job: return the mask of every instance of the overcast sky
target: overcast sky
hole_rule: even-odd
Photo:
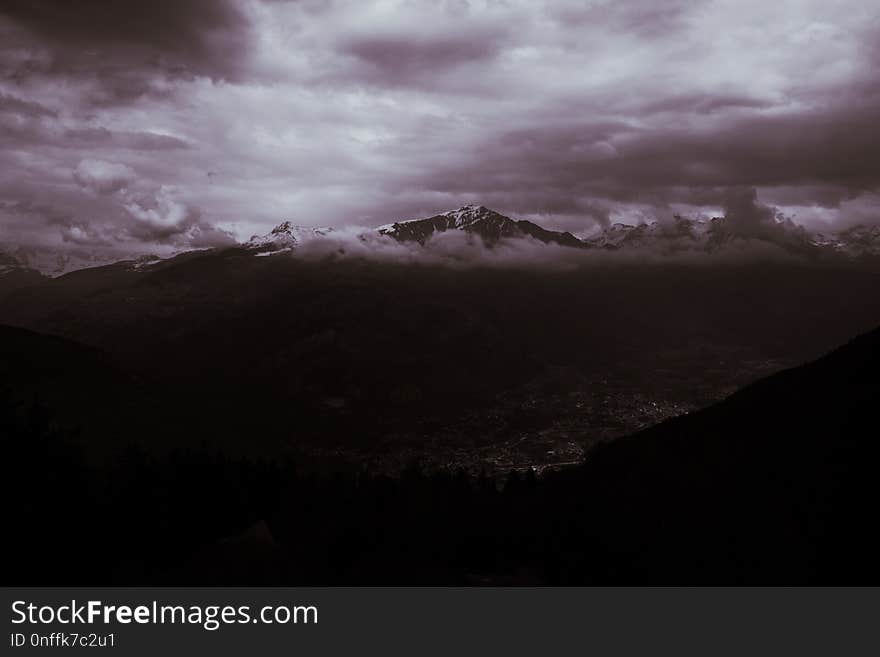
[[[512,0],[391,1],[255,0],[3,0],[0,9],[0,242],[120,247],[137,251],[212,245],[249,237],[287,219],[305,225],[376,225],[396,219],[428,215],[473,201],[554,228],[588,232],[600,223],[719,213],[732,193],[757,191],[758,200],[813,228],[880,221],[880,10],[874,1],[611,2]]]

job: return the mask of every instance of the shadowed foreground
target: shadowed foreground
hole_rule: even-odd
[[[810,364],[769,377],[708,408],[592,450],[585,465],[541,478],[510,476],[500,490],[493,479],[443,475],[424,477],[414,468],[396,479],[368,474],[328,476],[298,474],[294,464],[226,457],[205,447],[152,457],[133,447],[110,466],[88,464],[67,430],[56,426],[47,407],[15,404],[5,395],[1,412],[7,536],[6,582],[10,584],[259,584],[407,583],[482,584],[668,583],[865,584],[878,583],[877,544],[872,525],[878,499],[875,413],[880,401],[880,330],[875,330]]]

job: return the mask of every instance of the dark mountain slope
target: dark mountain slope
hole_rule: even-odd
[[[0,300],[6,295],[18,289],[38,286],[49,280],[38,271],[28,267],[12,254],[6,252],[0,248]]]
[[[0,325],[0,378],[8,393],[28,402],[40,397],[50,400],[65,398],[76,399],[89,387],[89,395],[111,389],[130,380],[111,361],[108,357],[97,350],[59,337],[38,334],[27,330]]]
[[[876,409],[880,408],[880,330],[875,330],[814,362],[761,380],[718,404],[593,450],[574,483],[566,475],[547,483],[549,492],[578,496],[584,506],[578,524],[590,544],[602,554],[598,580],[634,582],[868,583],[880,579],[874,522],[880,491],[877,470],[879,450]]]
[[[106,455],[133,442],[148,440],[153,443],[167,415],[155,392],[148,389],[139,379],[123,369],[110,355],[97,349],[66,339],[0,325],[0,394],[7,410],[21,414],[38,413],[50,416],[53,424],[90,446],[90,456]]]

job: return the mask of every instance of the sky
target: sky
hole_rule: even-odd
[[[218,246],[266,232],[285,219],[306,226],[372,226],[476,203],[553,228],[586,235],[611,222],[661,221],[674,215],[715,216],[742,198],[812,229],[831,230],[880,221],[880,4],[860,0],[610,2],[517,0],[384,1],[282,0],[1,0],[0,5],[0,242],[140,252]]]

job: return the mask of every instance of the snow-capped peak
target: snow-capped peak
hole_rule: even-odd
[[[471,224],[482,219],[485,219],[494,216],[501,217],[503,216],[483,206],[475,205],[466,205],[456,210],[452,210],[442,213],[442,216],[452,219],[455,227],[460,227]]]
[[[459,228],[470,225],[481,219],[492,216],[503,217],[503,216],[483,206],[474,204],[466,205],[454,210],[448,210],[428,219],[440,218],[442,217],[452,221],[446,221],[446,229]],[[426,221],[426,218],[416,218],[414,219],[405,219],[382,225],[375,229],[380,233],[385,234],[394,230],[396,226],[416,223]]]
[[[497,244],[500,240],[532,238],[545,243],[554,243],[564,246],[579,248],[584,246],[582,242],[571,234],[547,230],[529,221],[512,219],[484,206],[471,204],[426,218],[401,221],[381,226],[376,229],[378,233],[402,242],[416,242],[424,244],[437,234],[449,231],[461,231],[480,238],[487,246]]]
[[[266,255],[283,251],[289,251],[307,241],[325,236],[334,230],[330,227],[311,227],[296,225],[289,221],[284,221],[265,235],[255,235],[244,245],[250,249],[259,250],[261,255]]]

